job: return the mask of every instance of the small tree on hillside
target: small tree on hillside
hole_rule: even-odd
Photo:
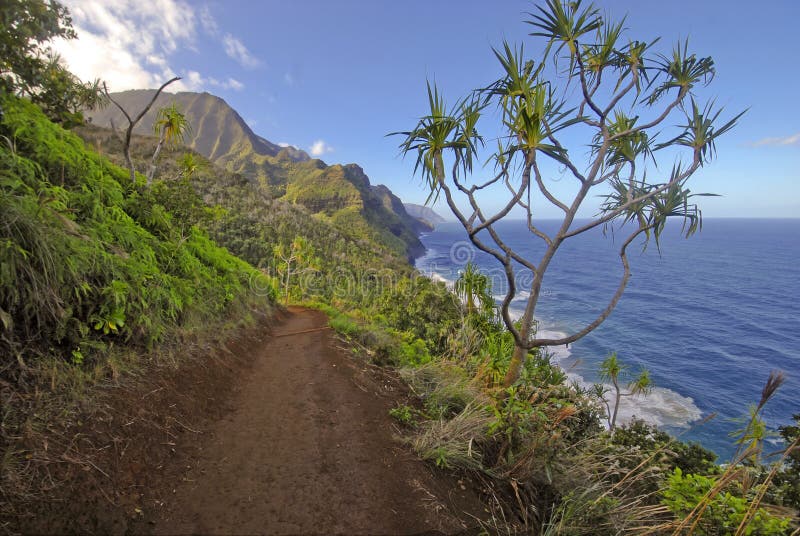
[[[613,411],[606,395],[608,391],[604,386],[599,384],[595,385],[598,396],[606,404],[608,428],[613,431],[616,425],[620,402],[623,397],[645,395],[651,392],[653,387],[648,370],[642,369],[637,376],[631,376],[627,366],[620,362],[616,353],[613,353],[600,364],[600,378],[611,383],[613,391]],[[628,391],[622,391],[621,382],[627,381]]]
[[[293,239],[290,245],[279,244],[274,247],[274,256],[278,262],[279,272],[283,279],[285,302],[288,306],[290,295],[290,285],[293,277],[314,269],[317,262],[313,247],[304,237],[298,236]]]
[[[420,171],[430,191],[430,199],[443,194],[449,207],[466,230],[472,243],[502,264],[509,289],[499,311],[516,344],[504,384],[511,385],[517,380],[529,349],[573,343],[596,328],[608,317],[621,297],[631,275],[626,249],[639,237],[659,239],[668,218],[682,218],[687,238],[701,228],[701,214],[687,185],[691,176],[715,156],[715,140],[733,127],[741,114],[717,127],[719,116],[712,103],[699,105],[692,90],[710,83],[715,74],[713,59],[690,54],[686,44],[678,44],[670,55],[653,55],[654,42],[625,39],[623,23],[604,19],[596,8],[578,1],[549,0],[526,21],[536,30],[531,35],[545,40],[539,59],[528,59],[522,48],[506,45],[495,53],[501,67],[501,77],[448,109],[437,88],[428,85],[429,111],[411,131],[399,133],[405,137],[400,150],[417,155],[415,171]],[[559,248],[572,238],[596,228],[616,223],[627,224],[619,251],[622,273],[617,289],[593,321],[565,337],[538,337],[533,326],[544,277]],[[515,210],[525,213],[531,238],[542,241],[545,250],[538,259],[527,258],[501,238],[494,226]],[[487,158],[495,167],[486,177],[476,178],[472,170],[484,141],[478,129],[484,109],[495,107],[500,121],[496,150]],[[529,297],[519,325],[510,316],[509,307],[518,292],[516,274],[520,266],[533,273]],[[558,198],[547,185],[552,171],[562,170],[575,182],[570,199]],[[540,203],[549,203],[563,215],[556,233],[545,233],[537,219]],[[588,223],[576,223],[575,218],[588,196],[605,195],[599,214]],[[665,150],[676,159],[668,174],[647,173],[645,163]],[[479,196],[488,189],[505,192],[505,198],[495,213],[482,208]],[[654,142],[657,132],[664,142]]]
[[[175,146],[183,142],[187,133],[191,132],[191,126],[183,113],[174,104],[160,109],[153,127],[154,132],[158,135],[159,140],[155,149],[147,175],[148,184],[152,182],[157,168],[157,161],[161,151],[164,146]]]
[[[181,79],[180,77],[174,77],[159,87],[147,105],[141,110],[139,114],[132,118],[130,114],[111,96],[106,85],[103,83],[103,88],[106,98],[116,106],[122,113],[128,122],[128,126],[122,139],[123,143],[123,151],[127,166],[129,170],[131,183],[135,183],[135,167],[132,160],[130,150],[131,141],[133,130],[138,123],[150,109],[153,105],[162,91],[169,85]],[[148,186],[151,179],[148,175]]]
[[[491,294],[491,283],[486,275],[481,273],[473,262],[468,262],[463,270],[454,284],[454,290],[464,304],[466,308],[468,316],[479,314],[485,316],[492,316],[494,308],[494,301]]]

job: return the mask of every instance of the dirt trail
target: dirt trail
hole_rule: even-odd
[[[327,316],[317,311],[293,309],[260,349],[249,377],[231,399],[233,410],[203,435],[199,458],[171,494],[165,497],[163,509],[139,528],[155,534],[383,534],[458,533],[477,524],[464,509],[480,515],[481,505],[473,491],[451,478],[432,471],[392,437],[392,424],[388,412],[402,387],[389,376],[383,377],[335,347],[336,340],[329,330],[305,331],[326,326]]]

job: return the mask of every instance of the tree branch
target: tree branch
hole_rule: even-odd
[[[565,212],[565,213],[569,211],[569,208],[562,202],[556,198],[551,193],[544,184],[541,174],[535,159],[534,158],[533,167],[534,175],[537,185],[542,193],[551,203]]]
[[[640,233],[653,228],[652,224],[645,227],[641,227],[631,234],[621,247],[619,255],[624,269],[622,278],[616,291],[605,309],[600,313],[596,319],[581,330],[569,336],[557,339],[543,339],[535,338],[527,343],[529,349],[536,347],[565,345],[576,341],[589,333],[598,327],[612,312],[625,290],[631,274],[629,262],[627,256],[627,248]]]
[[[700,165],[700,160],[696,154],[693,165],[677,177],[646,194],[632,199],[621,206],[602,217],[595,220],[575,230],[566,233],[562,238],[569,238],[576,235],[608,222],[614,219],[633,205],[647,200],[664,191],[670,187],[684,180],[693,174]]]
[[[585,67],[582,60],[580,52],[580,44],[576,41],[575,43],[576,51],[575,55],[577,60],[578,67],[578,71],[585,103],[597,114],[600,119],[601,123],[605,121],[605,115],[601,109],[595,104],[590,93],[589,92],[585,76]]]
[[[103,85],[105,96],[123,113],[129,124],[126,130],[124,141],[124,154],[130,173],[131,184],[135,184],[135,168],[133,164],[130,152],[130,147],[132,132],[135,126],[150,109],[162,91],[169,85],[181,79],[180,77],[174,77],[161,85],[156,92],[150,101],[140,113],[133,120],[126,110],[115,100],[111,96],[105,83]]]

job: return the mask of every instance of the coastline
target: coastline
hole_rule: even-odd
[[[637,397],[625,398],[621,401],[618,422],[629,422],[635,419],[640,419],[674,433],[679,433],[689,428],[703,417],[703,413],[693,398],[667,387],[657,385],[647,397]],[[581,340],[567,348],[561,346],[547,348],[552,363],[559,366],[567,375],[570,381],[586,389],[591,389],[597,380],[595,371],[587,364],[595,361],[587,358],[587,350],[582,347]],[[451,289],[454,283],[453,277],[457,271],[456,263],[425,243],[426,238],[437,231],[435,230],[420,234],[420,240],[425,246],[425,253],[415,258],[414,267],[419,274],[432,280],[442,282]],[[513,317],[519,318],[528,295],[526,291],[520,290],[512,303],[511,310]],[[541,318],[541,332],[557,337],[566,335],[562,327]],[[493,296],[498,303],[505,295],[496,292]],[[482,270],[486,268],[477,263]]]

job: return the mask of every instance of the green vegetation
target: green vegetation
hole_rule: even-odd
[[[414,230],[387,189],[373,188],[358,166],[327,166],[247,135],[226,138],[208,125],[187,131],[189,113],[163,107],[156,138],[133,136],[126,142],[96,125],[75,128],[83,139],[48,120],[39,105],[11,94],[7,86],[0,94],[0,375],[3,389],[2,464],[4,475],[22,464],[29,434],[68,412],[67,406],[107,379],[142,370],[161,346],[180,343],[188,334],[211,331],[226,320],[245,323],[253,312],[269,312],[279,294],[288,303],[302,303],[326,312],[334,331],[374,364],[394,367],[410,387],[410,400],[390,410],[419,456],[444,470],[469,473],[483,484],[495,523],[486,530],[543,534],[787,534],[800,496],[798,425],[781,429],[787,447],[781,459],[768,464],[762,449],[767,433],[761,412],[782,382],[782,375],[772,375],[733,441],[740,447],[732,463],[718,467],[715,455],[696,444],[685,444],[641,421],[616,425],[619,397],[647,392],[650,377],[640,374],[623,393],[625,368],[613,354],[601,369],[613,390],[614,410],[606,400],[607,387],[587,391],[568,382],[565,372],[551,363],[544,344],[520,345],[520,333],[537,340],[532,315],[518,324],[509,320],[506,301],[498,315],[487,279],[468,264],[452,289],[416,274],[405,260],[415,246]],[[528,172],[534,171],[537,150],[566,164],[565,152],[551,139],[560,118],[533,67],[508,48],[498,55],[508,74],[490,92],[525,146],[503,146],[497,161],[504,176],[512,159],[525,153]],[[598,84],[603,69],[619,68],[623,79],[636,78],[644,45],[634,42],[621,48],[585,45],[577,39],[596,30],[608,41],[620,27],[596,24],[594,10],[550,1],[551,18],[534,24],[549,35],[548,51],[567,51],[570,71]],[[448,193],[441,167],[443,150],[454,149],[463,167],[470,167],[478,102],[467,102],[455,117],[446,114],[436,91],[431,91],[432,114],[410,138],[409,150],[419,148],[433,194]],[[690,194],[674,176],[667,186],[636,184],[640,203],[608,209],[657,237],[664,218],[678,214],[695,222],[696,212],[676,209]],[[600,169],[621,169],[649,152],[647,135],[635,129],[635,121],[618,115],[601,130]],[[653,102],[675,88],[682,100],[712,67],[679,49],[675,62],[666,58],[660,70],[671,73],[649,96]],[[44,8],[35,43],[69,31],[59,5],[17,1],[11,5]],[[704,131],[695,106],[692,131],[676,141],[704,159],[725,126],[715,132]],[[214,139],[228,151],[208,151],[214,162],[179,144],[183,132],[196,148]],[[26,500],[24,493],[2,485],[3,499]],[[153,165],[148,180],[128,170]],[[613,182],[626,199],[630,182]],[[43,399],[62,403],[44,409]]]
[[[771,499],[782,505],[790,506],[800,511],[800,414],[795,414],[793,418],[795,425],[780,427],[780,433],[782,438],[787,446],[785,457],[786,464],[780,468],[775,477],[776,493]]]
[[[7,96],[2,103],[5,112],[1,132],[6,143],[0,146],[2,162],[2,281],[0,303],[4,332],[3,343],[6,356],[29,354],[32,340],[43,352],[54,351],[69,355],[78,350],[85,359],[117,340],[147,347],[160,340],[169,329],[192,319],[212,318],[224,312],[228,305],[248,294],[250,281],[258,272],[216,245],[198,228],[173,224],[173,216],[153,194],[128,181],[124,171],[85,149],[81,139],[49,122],[35,105]]]
[[[8,0],[3,2],[0,18],[0,93],[25,96],[38,105],[51,120],[69,126],[81,123],[83,119],[82,109],[94,107],[102,101],[100,82],[83,83],[62,65],[59,56],[48,47],[46,43],[55,38],[71,39],[76,37],[66,8],[56,1],[34,0]]]
[[[714,494],[713,499],[707,501],[704,512],[690,529],[693,534],[702,535],[739,533],[739,529],[748,513],[750,503],[743,496],[743,492],[739,483],[734,483],[732,491],[720,491]],[[674,513],[680,517],[687,517],[719,484],[717,479],[700,475],[685,474],[677,467],[668,479],[666,487],[663,492],[663,503]],[[789,528],[789,519],[775,517],[762,508],[758,508],[752,515],[745,534],[776,535],[786,534]]]
[[[389,412],[404,428],[407,440],[420,457],[445,470],[469,473],[491,491],[492,524],[486,528],[493,532],[530,532],[536,534],[618,534],[622,533],[691,534],[790,534],[792,510],[775,510],[785,504],[792,487],[791,465],[764,465],[753,456],[761,447],[749,440],[761,430],[760,412],[780,383],[780,376],[771,376],[761,400],[734,441],[743,445],[736,459],[726,468],[715,464],[716,456],[696,443],[683,443],[641,420],[615,427],[612,433],[600,425],[604,421],[613,422],[612,410],[600,394],[568,384],[564,372],[550,363],[546,354],[530,353],[519,380],[510,387],[502,387],[515,342],[493,311],[469,306],[466,299],[456,301],[450,291],[426,279],[413,279],[401,282],[371,307],[351,308],[348,314],[324,305],[319,307],[331,315],[331,326],[376,363],[396,365],[402,378],[407,382],[417,402],[399,405]],[[611,358],[605,364],[609,381],[623,381],[624,365]],[[427,347],[424,359],[409,358],[407,350],[415,340]],[[399,303],[407,303],[414,317],[391,313]],[[646,381],[634,378],[632,391],[646,391]],[[463,290],[469,271],[465,270],[456,285]],[[787,442],[797,440],[791,429],[786,428]],[[438,332],[439,325],[451,326],[449,331]],[[422,304],[437,304],[422,310]]]
[[[150,134],[151,126],[158,122],[157,109],[176,105],[194,129],[186,136],[187,145],[221,168],[245,178],[257,188],[259,199],[280,200],[304,207],[318,219],[334,226],[346,236],[355,240],[370,240],[406,259],[423,251],[416,234],[427,226],[406,214],[401,201],[385,187],[372,185],[360,167],[354,164],[329,166],[292,147],[279,147],[254,134],[242,119],[221,99],[208,94],[186,93],[156,96],[154,91],[130,91],[111,94],[110,98],[122,108],[132,112],[144,109],[154,96],[156,102],[134,129],[137,134]],[[94,125],[127,124],[120,110],[110,106],[90,113]]]
[[[49,487],[34,478],[49,478],[41,453],[34,463],[25,461],[41,432],[55,428],[102,384],[118,381],[124,373],[139,373],[156,355],[169,355],[180,340],[199,340],[230,325],[252,322],[253,313],[268,314],[276,295],[275,282],[213,242],[196,224],[213,213],[183,180],[167,187],[158,183],[148,190],[141,175],[132,184],[128,172],[88,149],[80,138],[48,120],[36,104],[6,94],[0,96],[3,115],[0,127],[0,299],[0,379],[3,413],[0,435],[3,480],[0,516],[6,515],[6,508]]]

